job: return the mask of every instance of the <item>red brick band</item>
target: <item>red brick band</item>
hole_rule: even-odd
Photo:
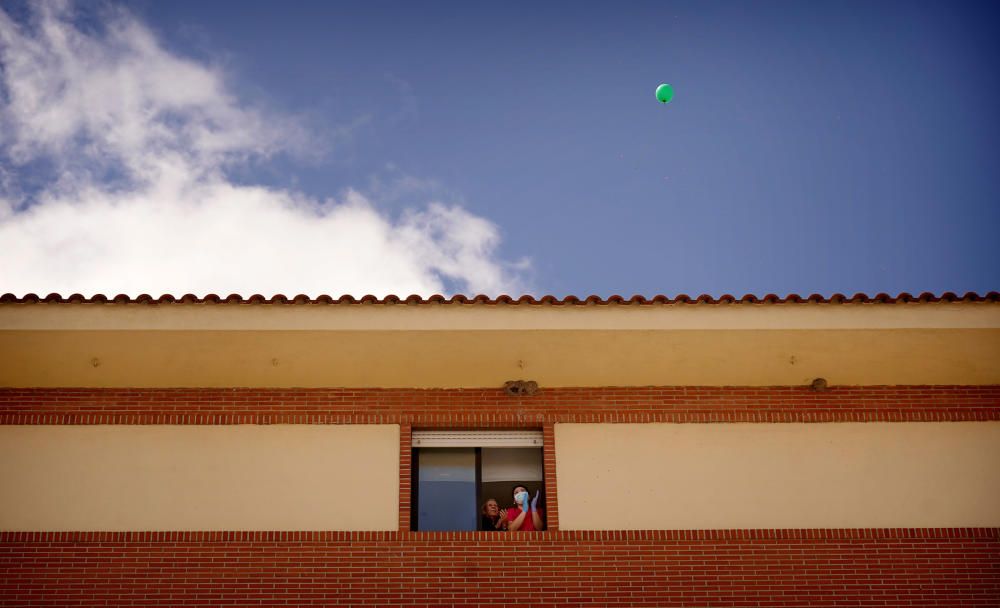
[[[546,511],[546,523],[547,530],[554,531],[559,530],[559,512],[558,489],[556,470],[556,446],[554,425],[550,423],[543,426],[543,470]]]
[[[817,528],[813,529],[739,529],[613,530],[603,531],[571,530],[513,533],[479,532],[351,531],[248,531],[244,530],[210,531],[0,531],[0,544],[35,543],[180,543],[252,542],[257,543],[358,542],[402,542],[553,543],[587,541],[705,541],[829,540],[927,539],[969,539],[1000,541],[1000,528]]]
[[[411,527],[412,464],[412,428],[408,425],[400,425],[399,491],[399,509],[398,530],[402,532],[409,531]]]
[[[202,425],[239,424],[394,424],[452,428],[462,426],[489,427],[537,427],[560,422],[642,423],[647,422],[697,423],[756,422],[911,422],[1000,420],[1000,385],[979,386],[913,386],[835,387],[818,392],[805,387],[616,387],[543,389],[532,397],[509,397],[501,389],[114,389],[0,389],[0,424],[185,424]]]
[[[374,532],[61,532],[0,534],[0,604],[7,606],[189,606],[248,605],[511,606],[883,606],[1000,606],[1000,541],[996,529],[878,530],[737,530],[527,533],[523,534]]]

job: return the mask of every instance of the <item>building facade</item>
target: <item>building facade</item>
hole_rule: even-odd
[[[1000,606],[1000,293],[986,295],[721,298],[411,298],[69,297],[3,296],[0,305],[0,605],[303,605],[916,606]],[[513,508],[509,487],[520,484],[540,495],[541,531],[476,531],[484,497]]]

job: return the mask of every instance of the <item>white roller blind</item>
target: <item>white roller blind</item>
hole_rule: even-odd
[[[508,481],[513,482],[542,481],[544,476],[542,462],[542,455],[539,448],[482,448],[481,477],[483,483]]]
[[[475,430],[471,431],[451,430],[413,430],[412,435],[412,447],[539,447],[543,445],[542,430]]]

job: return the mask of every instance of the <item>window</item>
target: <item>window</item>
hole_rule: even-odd
[[[524,523],[530,512],[518,523],[522,529],[544,529],[544,497],[542,439],[542,431],[426,431],[414,430],[412,437],[413,488],[411,526],[416,531],[445,531],[502,530],[523,511],[516,506],[512,490],[517,486],[523,486],[532,499],[538,492],[537,519]],[[499,509],[508,509],[511,515],[505,520],[499,518]],[[491,499],[496,502],[496,509],[487,503]],[[539,528],[535,524],[537,520],[543,525]]]

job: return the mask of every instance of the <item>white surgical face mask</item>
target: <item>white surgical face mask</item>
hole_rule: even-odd
[[[528,492],[521,492],[516,495],[515,500],[518,504],[525,505],[528,499]]]

